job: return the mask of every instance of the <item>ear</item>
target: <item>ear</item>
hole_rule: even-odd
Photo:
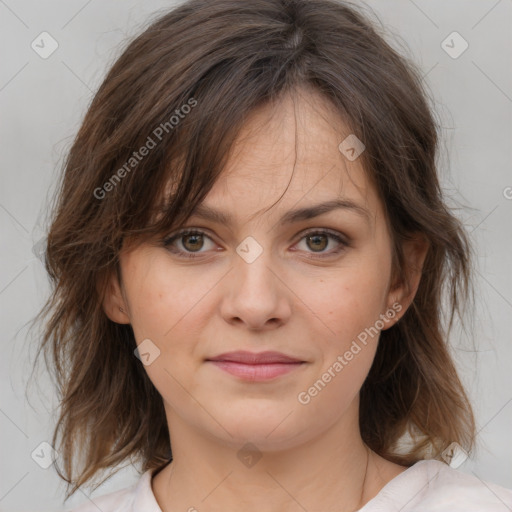
[[[124,294],[120,284],[120,277],[119,273],[115,271],[111,271],[109,275],[103,279],[102,288],[103,292],[102,305],[104,311],[108,318],[114,322],[122,324],[130,324],[130,318],[128,314],[128,309]]]
[[[394,322],[390,323],[386,328],[390,327],[403,316],[415,297],[421,278],[425,260],[430,244],[424,235],[420,233],[416,233],[402,243],[404,266],[400,276],[398,271],[393,273],[395,277],[390,287],[388,294],[388,310],[392,309],[397,312]]]

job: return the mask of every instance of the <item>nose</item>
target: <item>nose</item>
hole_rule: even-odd
[[[253,262],[237,255],[234,259],[233,267],[224,280],[224,291],[221,306],[221,315],[228,324],[244,326],[251,330],[267,330],[274,329],[287,323],[290,317],[292,309],[291,301],[293,294],[278,266],[273,262],[270,251],[264,250]]]

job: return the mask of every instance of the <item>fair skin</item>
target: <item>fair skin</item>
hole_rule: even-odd
[[[163,399],[172,444],[173,461],[152,479],[152,489],[163,512],[244,510],[248,512],[355,511],[376,495],[385,484],[406,469],[371,452],[369,458],[359,430],[359,391],[373,362],[379,335],[370,340],[308,404],[300,403],[297,396],[311,387],[351,345],[354,339],[399,302],[402,310],[383,327],[390,328],[407,309],[418,286],[427,246],[418,238],[404,247],[409,270],[407,283],[393,282],[391,240],[380,199],[358,160],[350,161],[338,150],[338,144],[350,133],[321,96],[308,92],[302,97],[285,97],[278,107],[257,109],[242,130],[222,175],[204,200],[204,204],[232,215],[231,224],[191,217],[185,226],[206,232],[204,237],[182,236],[173,243],[174,252],[164,246],[148,243],[121,253],[122,284],[113,277],[104,304],[105,313],[115,322],[131,324],[138,344],[148,337],[161,353],[145,370]],[[234,350],[283,352],[304,362],[290,372],[262,382],[245,380],[221,370],[206,359]],[[284,213],[342,197],[358,207],[337,209],[287,225],[278,221]],[[237,253],[236,248],[250,235],[264,251],[250,264]],[[261,457],[255,464],[245,465],[237,455],[249,441]],[[325,229],[332,230],[349,243],[345,246],[329,236],[305,237]],[[270,210],[262,212],[282,195],[294,169],[293,178],[282,199]],[[195,254],[196,260],[178,255]]]

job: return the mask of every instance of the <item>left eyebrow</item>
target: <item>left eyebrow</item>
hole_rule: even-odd
[[[280,220],[284,224],[288,224],[311,219],[337,209],[347,209],[363,217],[369,222],[371,217],[368,210],[348,199],[337,199],[311,206],[306,207],[299,209],[291,210],[283,215]]]
[[[360,205],[350,200],[338,198],[333,200],[302,208],[288,211],[281,217],[280,222],[284,224],[289,224],[311,219],[337,209],[347,209],[363,217],[368,222],[370,222],[371,216],[369,211]],[[233,221],[232,215],[204,204],[200,204],[192,211],[191,216],[218,223],[218,224],[231,225]]]

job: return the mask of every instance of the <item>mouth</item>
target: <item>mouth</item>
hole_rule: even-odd
[[[267,351],[265,352],[255,353],[244,351],[236,351],[222,354],[205,360],[223,371],[247,381],[263,381],[273,379],[291,372],[303,366],[306,362],[286,355],[278,352]]]

